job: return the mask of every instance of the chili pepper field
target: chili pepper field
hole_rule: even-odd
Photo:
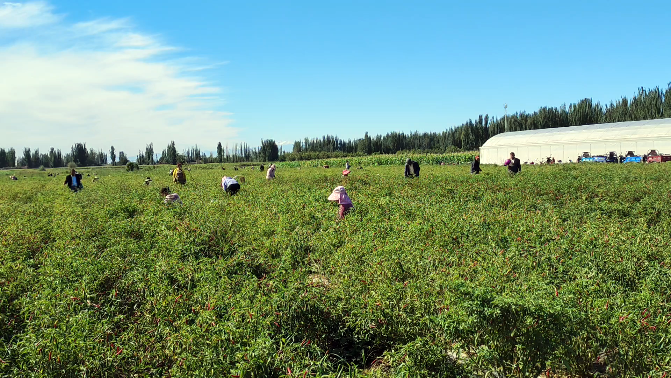
[[[82,168],[85,190],[75,194],[62,185],[67,169],[0,171],[0,376],[70,377],[319,377],[324,376],[419,377],[670,377],[671,364],[671,164],[608,165],[572,164],[549,166],[523,166],[522,173],[511,178],[502,167],[483,166],[483,175],[470,176],[468,166],[422,165],[420,179],[404,179],[402,165],[353,168],[349,177],[341,177],[339,169],[277,167],[275,181],[266,181],[264,172],[248,169],[234,171],[232,165],[189,166],[186,186],[173,185],[168,166],[146,167],[130,173],[121,168]],[[325,200],[337,185],[344,185],[356,209],[341,221],[336,220],[337,206]],[[222,174],[245,176],[240,192],[231,198],[221,190]],[[158,192],[165,185],[182,198],[183,205],[165,205]],[[148,187],[142,182],[149,175],[153,181]]]

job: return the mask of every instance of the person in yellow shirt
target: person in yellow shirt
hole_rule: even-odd
[[[173,182],[181,184],[185,184],[186,182],[186,175],[183,169],[182,168],[182,164],[178,162],[177,168],[173,170]]]

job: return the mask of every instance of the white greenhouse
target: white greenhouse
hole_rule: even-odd
[[[480,149],[481,163],[486,164],[503,164],[509,157],[510,152],[514,152],[521,162],[538,163],[550,157],[563,162],[575,161],[587,151],[592,155],[606,155],[610,152],[614,152],[619,155],[626,155],[629,150],[638,155],[642,155],[653,149],[663,154],[671,154],[671,118],[663,119],[565,127],[502,133],[488,139]]]

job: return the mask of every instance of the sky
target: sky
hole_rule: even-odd
[[[397,131],[442,131],[483,114],[502,117],[506,102],[510,113],[575,102],[587,97],[603,103],[634,95],[638,88],[666,87],[671,81],[668,16],[671,12],[670,1],[395,1],[351,0],[329,1],[150,1],[136,0],[94,1],[55,0],[0,3],[0,148],[38,148],[43,152],[53,147],[68,151],[76,141],[107,151],[111,145],[133,157],[150,142],[158,153],[173,139],[180,151],[196,144],[205,151],[215,150],[217,142],[230,146],[243,142],[256,147],[262,139],[273,139],[290,152],[293,141],[330,134],[346,139]]]

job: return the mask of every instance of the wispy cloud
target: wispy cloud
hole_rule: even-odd
[[[173,54],[179,50],[160,41],[160,36],[147,35],[135,29],[128,19],[101,19],[73,24],[54,14],[51,5],[41,2],[20,4],[5,4],[0,9],[0,28],[24,28],[10,39],[0,39],[0,72],[4,73],[0,93],[0,116],[1,144],[5,147],[28,147],[45,149],[51,146],[67,149],[74,142],[86,142],[89,147],[107,149],[111,145],[132,155],[152,141],[158,151],[174,139],[179,147],[233,138],[237,131],[230,127],[230,115],[222,110],[221,89],[203,77],[195,77],[193,71],[210,64],[193,58],[177,57]],[[24,21],[12,24],[8,21],[18,8]]]
[[[62,17],[52,13],[52,7],[47,3],[39,1],[40,2],[21,3],[9,2],[5,2],[0,5],[0,29],[15,29],[35,27],[55,23],[59,21]]]

